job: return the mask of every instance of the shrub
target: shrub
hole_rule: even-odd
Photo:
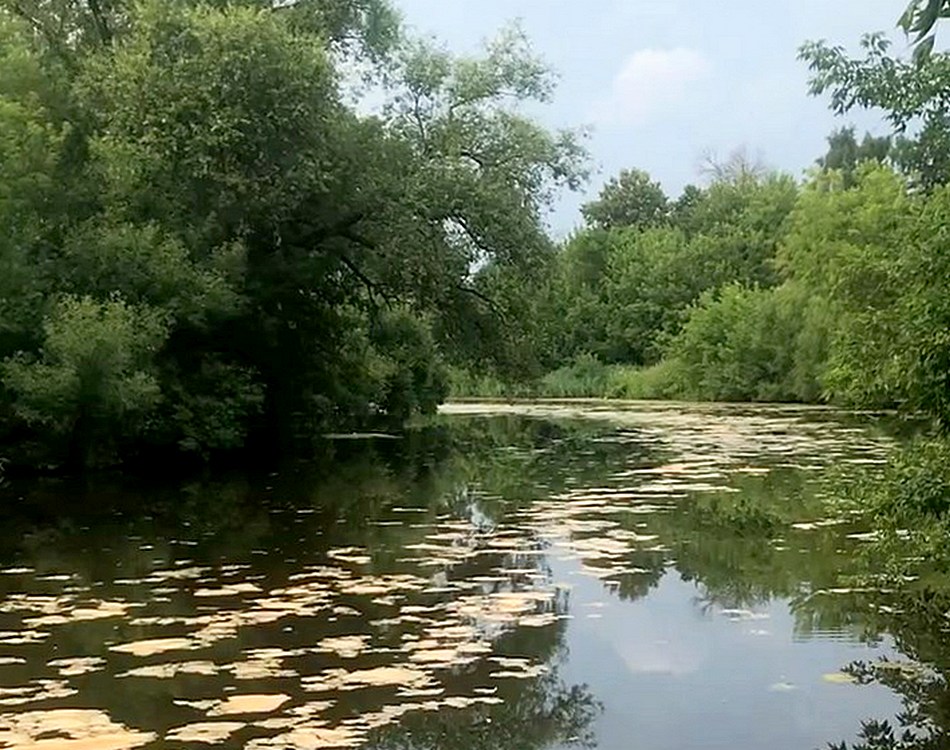
[[[155,311],[142,307],[132,307],[116,296],[102,303],[89,297],[65,296],[56,303],[43,324],[44,340],[39,356],[33,357],[21,353],[5,360],[0,371],[5,388],[12,392],[14,413],[27,424],[46,429],[53,438],[64,440],[72,460],[85,464],[106,460],[121,436],[135,431],[158,405],[161,395],[153,369],[153,357],[168,335],[165,323]]]

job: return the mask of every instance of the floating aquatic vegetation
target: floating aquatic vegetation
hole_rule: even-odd
[[[344,658],[354,658],[360,655],[367,647],[369,640],[369,636],[363,635],[351,635],[326,638],[321,641],[315,646],[314,650],[333,653]]]
[[[0,714],[0,747],[16,748],[20,750],[128,750],[147,744],[155,738],[155,734],[130,729],[120,724],[114,723],[106,713],[97,710],[56,709],[47,711],[33,711],[14,714]]]
[[[64,677],[78,676],[102,670],[106,664],[105,660],[100,657],[76,657],[72,658],[62,658],[48,662],[48,666],[56,668],[60,675]]]
[[[142,657],[169,652],[195,650],[201,645],[191,638],[176,637],[178,638],[163,638],[149,639],[110,646],[110,650]]]
[[[391,686],[407,688],[429,688],[435,684],[430,673],[414,667],[402,666],[382,666],[373,668],[352,670],[340,669],[328,670],[320,675],[303,677],[300,682],[305,689],[312,692],[329,692],[354,690],[369,687]]]
[[[217,744],[227,739],[233,734],[246,726],[246,723],[236,722],[217,721],[215,722],[204,722],[186,725],[174,728],[165,735],[164,740],[191,743]]]
[[[117,693],[169,696],[163,708],[176,726],[160,737],[110,724],[118,742],[226,744],[237,740],[246,749],[355,747],[374,742],[374,730],[404,721],[411,715],[492,706],[554,680],[562,633],[573,626],[607,639],[629,609],[616,598],[637,599],[694,549],[676,537],[681,510],[711,493],[730,493],[783,479],[779,466],[796,466],[799,473],[828,465],[845,451],[840,433],[810,427],[789,412],[765,419],[708,412],[680,414],[666,408],[638,411],[571,409],[576,418],[628,426],[593,437],[617,448],[617,462],[589,470],[583,460],[553,476],[526,477],[524,499],[474,478],[463,488],[438,489],[430,505],[410,496],[353,529],[341,526],[327,533],[321,500],[298,510],[283,504],[271,517],[274,542],[252,539],[231,562],[201,538],[200,548],[164,553],[140,554],[152,546],[166,551],[167,540],[136,539],[129,548],[134,556],[97,580],[86,572],[62,578],[63,564],[35,566],[58,574],[37,584],[33,567],[8,568],[3,582],[19,591],[0,594],[1,641],[11,655],[0,658],[0,704],[32,709],[36,701],[98,696],[84,686],[119,677]],[[740,625],[717,625],[746,648],[771,647],[760,621],[768,618],[760,599],[739,590],[714,600],[711,610]],[[795,529],[805,532],[841,522],[802,513]],[[527,462],[552,449],[546,439],[539,447],[499,452]],[[639,451],[645,434],[664,446],[659,458]],[[62,734],[29,739],[90,742],[89,738]],[[777,693],[796,688],[782,680],[767,688]],[[830,587],[813,594],[841,596],[846,590]],[[788,544],[788,539],[772,539],[769,554]],[[810,537],[845,537],[838,529]],[[0,723],[0,748],[11,731]],[[806,535],[787,533],[795,548]],[[701,573],[685,568],[693,580],[704,584]],[[324,533],[338,546],[325,549]],[[784,622],[773,623],[778,641]],[[769,679],[754,683],[761,692]]]
[[[338,748],[357,747],[365,743],[365,732],[347,727],[330,728],[319,724],[312,723],[301,725],[289,732],[272,737],[252,740],[245,746],[246,750],[260,750],[272,748],[279,748],[283,750],[320,750],[324,748]]]
[[[372,559],[365,548],[355,547],[340,548],[332,549],[326,553],[329,558],[339,561],[352,563],[361,565],[370,563]]]
[[[284,694],[243,694],[241,695],[234,695],[218,702],[209,709],[208,716],[240,715],[251,714],[272,713],[292,698]]]
[[[249,593],[258,593],[262,590],[252,583],[242,582],[243,583],[230,584],[216,588],[203,588],[195,590],[193,596],[201,598],[212,598],[236,596]]]
[[[184,662],[165,663],[134,668],[115,676],[118,678],[135,677],[148,678],[171,679],[179,675],[196,675],[213,676],[221,670],[214,663],[207,661],[188,661]]]
[[[246,653],[246,660],[226,665],[221,669],[231,672],[237,680],[255,680],[293,678],[299,675],[296,671],[284,666],[284,660],[305,653],[303,650],[259,649]]]
[[[30,685],[0,689],[0,706],[18,706],[34,704],[44,701],[68,698],[78,694],[78,690],[72,688],[65,680],[55,680],[41,679]]]

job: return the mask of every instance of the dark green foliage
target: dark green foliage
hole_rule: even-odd
[[[817,164],[824,170],[834,170],[840,173],[845,187],[852,187],[856,181],[856,170],[863,162],[872,161],[886,163],[892,151],[892,143],[890,137],[874,137],[869,133],[865,133],[863,141],[857,142],[854,127],[844,127],[835,131],[827,138],[828,152],[817,160]]]
[[[108,456],[113,447],[141,431],[145,417],[157,407],[162,395],[155,371],[155,354],[167,338],[168,328],[160,314],[147,308],[133,308],[117,296],[100,303],[87,296],[81,298],[65,297],[54,306],[43,325],[43,339],[38,356],[20,352],[3,362],[0,375],[13,400],[13,413],[24,422],[59,441],[78,465],[85,465],[94,459],[93,451]]]
[[[583,215],[589,226],[605,229],[628,227],[647,228],[667,224],[670,209],[668,200],[660,185],[652,181],[646,172],[639,170],[624,170],[615,178],[608,181],[601,191],[598,199],[584,205],[581,210]]]
[[[478,57],[461,57],[400,39],[394,11],[382,0],[271,2],[34,2],[0,3],[0,170],[0,434],[30,448],[31,460],[100,464],[155,447],[174,447],[205,456],[246,446],[307,442],[324,431],[431,412],[446,394],[445,357],[503,367],[522,346],[504,322],[518,298],[511,286],[485,283],[474,267],[523,276],[551,250],[540,220],[557,187],[577,185],[584,155],[572,133],[549,133],[519,112],[519,101],[547,99],[553,80],[517,29],[507,30]],[[388,101],[378,116],[362,116],[349,105],[340,60],[379,72]]]

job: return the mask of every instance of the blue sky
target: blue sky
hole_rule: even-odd
[[[697,168],[705,151],[726,155],[741,145],[770,166],[799,176],[824,150],[826,136],[836,127],[853,121],[861,130],[886,131],[879,118],[866,112],[844,120],[833,117],[824,101],[807,96],[807,68],[795,58],[797,49],[804,40],[821,38],[853,49],[864,32],[893,29],[905,0],[489,0],[395,0],[407,24],[418,34],[435,36],[453,50],[470,53],[507,22],[519,18],[536,51],[559,73],[560,83],[555,100],[539,114],[552,127],[588,126],[592,132],[588,144],[594,172],[585,194],[564,196],[549,219],[556,234],[563,234],[579,222],[578,204],[596,194],[604,181],[624,167],[647,169],[675,197],[686,183],[700,181]],[[894,36],[898,53],[906,44],[902,37]]]

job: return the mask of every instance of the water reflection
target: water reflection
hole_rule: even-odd
[[[683,723],[722,713],[716,731],[693,727],[734,747],[766,737],[777,748],[855,736],[859,718],[897,708],[889,690],[861,686],[878,678],[840,670],[855,658],[873,664],[894,651],[883,633],[894,632],[868,603],[880,594],[841,585],[858,563],[859,528],[847,519],[823,518],[819,478],[823,467],[880,460],[890,441],[867,422],[815,410],[642,407],[634,409],[526,406],[468,406],[399,440],[337,441],[326,460],[280,466],[277,471],[142,486],[104,478],[87,485],[47,482],[8,486],[0,546],[0,747],[160,747],[168,743],[238,747],[496,748],[629,747],[634,726],[643,747],[677,747],[694,741]],[[817,699],[829,708],[794,725],[780,726]],[[757,736],[740,719],[753,708],[763,720]],[[721,710],[722,688],[731,692],[735,707]]]

